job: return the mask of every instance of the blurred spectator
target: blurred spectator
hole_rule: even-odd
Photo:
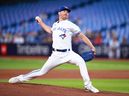
[[[43,20],[46,19],[48,19],[48,15],[47,12],[43,12],[43,13],[39,15]]]
[[[37,32],[28,32],[26,38],[25,39],[26,43],[37,43],[36,36],[37,36]]]
[[[109,57],[110,58],[118,58],[116,59],[120,58],[120,44],[118,40],[116,35],[113,33],[112,32],[111,36],[110,40],[111,39],[109,42],[109,55],[108,53]]]
[[[73,43],[77,44],[81,42],[82,40],[79,38],[78,37],[76,34],[75,37],[74,35],[72,41],[73,39]]]
[[[21,34],[17,32],[14,36],[13,39],[13,43],[19,44],[23,44],[24,43],[24,39]]]
[[[95,36],[94,43],[94,44],[99,45],[103,44],[102,43],[102,37],[101,32],[97,32]]]
[[[121,45],[127,45],[128,43],[127,42],[127,38],[124,36],[123,36]]]
[[[82,24],[82,21],[80,17],[76,17],[78,18],[75,18],[74,23],[78,25],[79,26],[83,25]]]
[[[8,32],[3,35],[4,37],[4,42],[2,43],[12,43],[13,37],[13,35],[9,32]]]
[[[0,43],[3,43],[4,41],[3,35],[1,30],[0,32]]]
[[[91,29],[86,29],[86,31],[85,35],[89,38],[92,43],[94,43],[94,34],[93,34]]]
[[[46,34],[46,36],[43,41],[43,42],[48,43],[52,43],[52,38],[51,34]]]

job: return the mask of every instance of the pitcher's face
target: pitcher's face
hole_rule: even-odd
[[[58,12],[59,18],[60,19],[65,20],[69,18],[69,12],[66,10],[62,10],[64,11]]]

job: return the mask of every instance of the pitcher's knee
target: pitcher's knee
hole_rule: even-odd
[[[42,71],[39,71],[37,74],[37,76],[41,76],[47,73],[48,72],[43,71],[45,72]]]
[[[81,65],[85,65],[85,64],[84,60],[81,60],[76,63],[77,66]]]

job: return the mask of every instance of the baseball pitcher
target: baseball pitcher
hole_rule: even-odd
[[[82,33],[81,32],[80,28],[76,25],[70,21],[68,20],[70,11],[71,11],[68,7],[64,6],[63,6],[59,8],[58,13],[58,21],[53,24],[52,28],[48,26],[43,22],[39,16],[35,16],[37,17],[35,18],[38,23],[44,30],[52,35],[53,45],[52,43],[53,50],[51,55],[41,69],[35,70],[27,74],[23,74],[15,77],[13,77],[9,79],[9,83],[21,83],[25,81],[27,81],[34,78],[45,74],[52,69],[59,65],[63,63],[70,62],[68,63],[74,64],[78,66],[79,66],[81,76],[82,76],[84,83],[85,90],[92,91],[90,92],[96,93],[100,91],[94,87],[91,82],[85,62],[83,58],[72,50],[72,45],[71,43],[72,35],[74,35],[74,34],[81,38],[91,49],[94,53],[94,55],[96,51],[95,48],[87,37]]]

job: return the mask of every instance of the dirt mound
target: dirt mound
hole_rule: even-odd
[[[101,92],[96,94],[89,92],[85,91],[82,89],[68,88],[56,86],[45,85],[37,84],[30,84],[26,83],[20,84],[14,84],[4,83],[0,83],[0,96],[129,96],[129,94],[120,93],[106,92]]]

